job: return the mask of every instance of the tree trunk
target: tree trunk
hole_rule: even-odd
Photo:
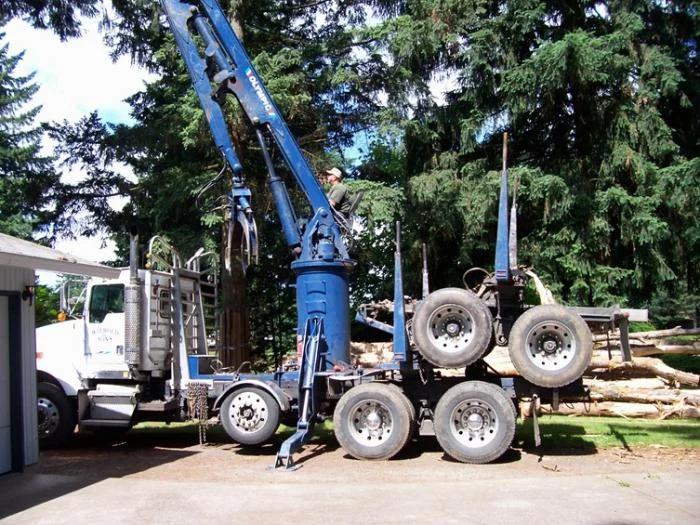
[[[222,242],[223,250],[232,250],[230,272],[222,262],[221,280],[222,295],[221,332],[219,358],[225,367],[238,367],[242,362],[250,360],[250,328],[245,275],[239,260],[235,255],[239,250],[227,246],[227,225],[225,224],[223,229]],[[224,257],[222,252],[222,261]]]
[[[659,359],[647,357],[634,358],[632,362],[624,362],[619,357],[611,360],[596,358],[593,359],[588,369],[589,372],[608,372],[612,371],[617,373],[629,371],[635,372],[643,371],[674,382],[683,385],[697,387],[700,383],[700,375],[687,372],[680,371],[668,366]]]
[[[244,42],[244,25],[243,25],[245,1],[243,0],[232,0],[229,11],[230,13],[229,22],[234,32],[240,41]]]
[[[228,216],[222,230],[222,266],[221,280],[222,294],[222,301],[220,347],[219,358],[226,367],[237,367],[251,358],[250,335],[250,325],[245,274],[239,260],[240,250],[238,246],[228,246],[228,221],[236,219]],[[243,0],[234,0],[231,5],[229,21],[239,39],[243,42]],[[240,140],[236,140],[235,128],[240,126],[232,125],[231,132],[236,143],[238,157],[242,160],[245,153],[242,149]],[[223,262],[226,249],[230,251],[231,268],[228,272]]]

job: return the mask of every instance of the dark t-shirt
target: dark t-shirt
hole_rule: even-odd
[[[335,209],[346,216],[350,213],[350,208],[351,204],[350,199],[350,194],[348,189],[343,183],[339,183],[333,186],[332,186],[327,195],[328,199],[336,203]]]

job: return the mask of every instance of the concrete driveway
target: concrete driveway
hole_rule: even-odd
[[[107,444],[89,444],[71,449],[43,453],[40,465],[24,473],[0,476],[0,519],[9,524],[138,523],[331,523],[335,524],[382,523],[597,524],[700,524],[700,457],[696,449],[678,450],[667,449],[583,451],[549,451],[545,454],[513,449],[496,464],[472,466],[449,461],[428,437],[389,462],[364,462],[351,459],[333,444],[312,442],[298,458],[299,470],[288,472],[270,472],[265,469],[273,462],[275,446],[251,451],[227,444],[199,445],[187,443],[125,441]]]

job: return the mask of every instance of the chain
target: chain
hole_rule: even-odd
[[[428,378],[429,373],[425,366],[425,362],[422,358],[418,366],[419,377],[423,385],[427,384],[429,380],[429,376]]]
[[[207,443],[208,402],[208,385],[205,383],[188,383],[187,398],[189,413],[192,418],[197,420],[199,424],[199,445]]]

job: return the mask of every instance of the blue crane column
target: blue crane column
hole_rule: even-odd
[[[294,137],[287,126],[216,0],[202,0],[188,4],[177,0],[161,0],[172,32],[192,79],[195,90],[206,115],[215,142],[227,162],[233,176],[232,215],[236,216],[239,195],[248,196],[243,187],[242,168],[231,141],[220,104],[225,95],[234,94],[254,128],[263,152],[270,177],[269,182],[286,241],[297,259],[290,265],[297,276],[298,337],[302,337],[308,322],[313,319],[323,327],[319,351],[325,358],[324,369],[330,369],[337,363],[349,361],[349,321],[348,276],[354,264],[349,257],[327,198]],[[275,143],[292,175],[308,200],[311,210],[311,218],[302,224],[297,220],[284,184],[276,174],[268,150],[266,136]],[[191,32],[197,33],[204,43],[202,56]],[[217,71],[210,79],[207,59],[216,66]]]

